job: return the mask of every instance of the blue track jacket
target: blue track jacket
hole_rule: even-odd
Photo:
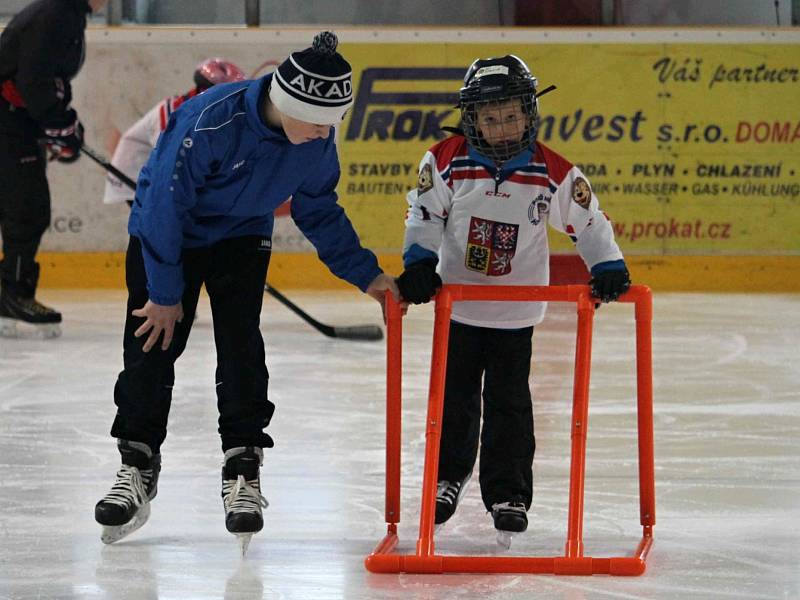
[[[138,179],[136,196],[128,225],[128,232],[141,240],[147,277],[150,300],[160,306],[180,303],[184,287],[181,258],[182,249],[209,246],[224,239],[250,235],[271,236],[274,222],[273,211],[292,195],[291,214],[296,224],[316,248],[320,258],[334,274],[364,290],[382,272],[373,253],[362,247],[358,237],[337,199],[336,188],[340,173],[333,128],[327,140],[319,139],[298,145],[291,144],[282,132],[268,127],[261,118],[259,108],[269,90],[270,74],[257,80],[219,85],[185,103],[173,114]]]

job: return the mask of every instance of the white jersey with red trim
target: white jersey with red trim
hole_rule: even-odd
[[[144,115],[123,134],[118,143],[111,160],[112,165],[135,181],[153,149],[161,133],[166,127],[170,115],[186,100],[196,95],[196,91],[192,90],[187,94],[164,99]],[[135,191],[108,172],[106,179],[105,191],[103,199],[104,204],[112,204],[124,202],[132,202],[135,195]]]
[[[403,255],[408,259],[429,252],[439,255],[438,270],[445,284],[512,285],[547,285],[549,281],[549,253],[546,224],[571,237],[581,257],[590,269],[598,263],[623,259],[610,223],[603,213],[587,179],[579,169],[554,151],[537,142],[535,152],[528,151],[508,162],[499,172],[489,160],[470,148],[463,136],[452,136],[428,150],[420,163],[418,187],[408,193],[408,211]],[[545,316],[546,302],[456,302],[453,307],[452,320],[469,325],[506,329],[520,328],[538,324]]]

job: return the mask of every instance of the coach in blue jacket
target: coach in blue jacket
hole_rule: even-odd
[[[333,126],[341,121],[352,102],[351,67],[336,50],[337,39],[330,31],[316,35],[312,48],[293,53],[275,72],[257,80],[219,85],[183,105],[173,115],[141,173],[129,223],[130,240],[126,260],[128,307],[124,336],[124,367],[115,386],[116,417],[110,433],[117,439],[123,462],[112,490],[96,507],[96,518],[104,527],[103,541],[112,542],[143,525],[155,492],[174,379],[174,363],[185,347],[202,284],[210,296],[217,356],[216,382],[221,440],[225,458],[223,492],[228,530],[241,535],[258,531],[262,524],[258,469],[263,457],[262,448],[274,445],[265,430],[275,409],[267,397],[268,374],[259,320],[270,253],[274,210],[291,195],[291,216],[332,272],[381,302],[387,289],[399,297],[394,279],[382,273],[374,254],[362,246],[335,193],[340,172]]]

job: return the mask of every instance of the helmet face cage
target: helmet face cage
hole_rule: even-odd
[[[470,67],[459,95],[462,121],[466,138],[476,150],[498,163],[506,162],[530,146],[536,137],[538,122],[538,102],[536,98],[536,80],[521,60],[513,56],[507,56],[499,59],[478,60]],[[507,119],[520,109],[521,116],[514,120]]]

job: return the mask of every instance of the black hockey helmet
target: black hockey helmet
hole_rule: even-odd
[[[475,60],[466,72],[463,86],[459,92],[459,104],[465,136],[470,144],[486,156],[500,163],[507,161],[530,146],[537,136],[538,120],[537,80],[523,61],[514,55],[507,55],[502,57]],[[485,140],[478,128],[478,109],[483,106],[502,103],[518,98],[526,117],[519,140],[492,144]]]

